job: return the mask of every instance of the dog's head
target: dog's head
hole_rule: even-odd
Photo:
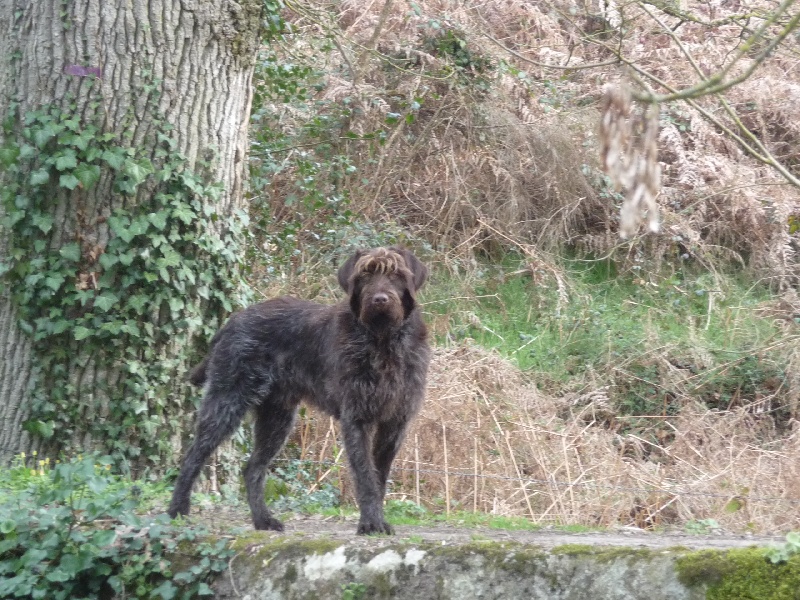
[[[370,250],[359,250],[344,263],[338,273],[338,282],[349,295],[351,309],[358,319],[367,327],[380,330],[399,326],[416,308],[416,293],[423,285],[427,277],[428,269],[411,252],[401,247],[394,246],[387,248],[378,248]]]

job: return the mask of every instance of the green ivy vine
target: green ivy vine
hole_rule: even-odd
[[[185,412],[198,397],[182,382],[184,370],[221,321],[242,299],[242,243],[248,220],[244,213],[226,217],[214,209],[222,190],[208,175],[187,169],[166,124],[157,122],[155,137],[138,149],[122,137],[102,129],[96,119],[86,123],[73,103],[67,110],[48,106],[21,116],[13,114],[5,121],[0,161],[4,172],[0,192],[7,249],[0,265],[0,279],[14,303],[22,330],[32,337],[34,348],[34,385],[30,393],[30,417],[25,426],[30,432],[51,440],[53,449],[74,451],[69,441],[88,434],[120,463],[164,467],[162,460],[173,455],[176,438],[186,426]],[[87,192],[98,186],[114,195],[116,208],[86,206]],[[89,386],[80,381],[90,368],[96,374]],[[55,224],[74,223],[70,232]],[[75,214],[64,216],[65,207],[71,207]],[[207,162],[199,169],[211,171]]]

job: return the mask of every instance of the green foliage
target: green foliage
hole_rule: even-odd
[[[714,519],[702,519],[698,520],[690,520],[685,524],[684,528],[687,533],[694,534],[709,534],[720,529],[720,524]]]
[[[573,390],[591,377],[594,386],[605,385],[618,411],[635,415],[674,415],[681,397],[699,397],[711,408],[725,409],[749,404],[782,388],[790,359],[790,333],[757,313],[757,306],[769,297],[768,290],[742,282],[733,275],[719,275],[716,282],[706,273],[680,270],[666,276],[649,275],[647,280],[634,274],[619,274],[613,261],[566,261],[562,272],[561,291],[548,270],[521,271],[512,254],[502,265],[482,265],[466,285],[457,277],[437,277],[437,284],[425,290],[426,311],[447,317],[447,331],[437,331],[440,340],[470,338],[484,346],[494,348],[535,375],[536,382],[550,390]],[[772,412],[777,421],[786,421],[786,408]]]
[[[22,465],[0,473],[0,598],[78,599],[116,596],[142,598],[188,598],[211,595],[208,579],[225,570],[232,553],[225,540],[213,541],[204,529],[183,525],[173,526],[165,515],[145,519],[134,512],[140,495],[137,486],[111,473],[111,457],[90,456],[55,465],[54,469],[26,470]]]
[[[489,58],[471,48],[464,33],[456,29],[445,27],[438,20],[431,20],[428,24],[428,34],[424,37],[423,49],[432,55],[447,59],[453,66],[456,74],[461,78],[474,78],[485,84],[481,76],[491,69],[492,64]]]
[[[411,501],[393,500],[388,500],[385,505],[384,511],[387,521],[394,525],[411,524],[415,524],[431,517],[430,513],[423,507]]]
[[[767,550],[767,556],[772,563],[783,563],[787,561],[793,556],[800,554],[800,533],[796,532],[789,532],[786,536],[786,541],[783,545]]]
[[[342,586],[342,600],[362,600],[367,592],[367,587],[364,583],[352,582]]]
[[[200,173],[188,170],[163,122],[151,145],[134,146],[79,117],[76,105],[66,111],[46,107],[5,123],[5,144],[0,152],[5,167],[0,195],[6,213],[2,225],[9,232],[7,262],[1,265],[2,284],[9,288],[22,329],[32,337],[36,356],[29,431],[48,439],[58,430],[58,442],[73,439],[76,431],[89,432],[95,440],[107,440],[106,450],[118,461],[143,458],[151,464],[172,453],[170,436],[180,431],[180,418],[188,392],[177,393],[176,380],[198,337],[210,338],[222,315],[231,311],[241,290],[241,245],[247,216],[223,217],[214,208],[222,189]],[[97,377],[96,385],[86,390],[70,373],[90,367],[107,374]],[[119,199],[97,208],[95,193]],[[86,415],[102,411],[108,416],[86,420]]]
[[[274,469],[274,474],[268,477],[265,484],[265,497],[271,508],[278,512],[314,512],[335,508],[340,505],[341,497],[340,491],[336,484],[338,473],[334,471],[333,476],[319,483],[314,472],[317,465],[309,461],[297,460],[293,459],[280,462]]]
[[[281,11],[285,8],[285,4],[283,0],[263,0],[264,28],[264,41],[271,41],[278,38],[286,32],[286,24],[281,15]]]
[[[414,525],[444,523],[455,526],[470,527],[487,527],[492,529],[511,530],[536,530],[541,527],[523,517],[509,517],[469,511],[451,511],[449,515],[443,512],[434,513],[411,501],[395,500],[390,500],[386,502],[384,510],[387,521],[393,525]]]
[[[250,212],[255,228],[259,233],[255,246],[267,249],[263,257],[270,271],[292,260],[307,243],[335,246],[342,241],[342,231],[353,222],[345,180],[356,172],[342,146],[353,110],[348,104],[329,101],[312,101],[313,88],[321,82],[321,73],[310,67],[311,61],[298,64],[283,61],[273,52],[265,52],[257,64],[255,79],[255,94],[250,133],[251,144],[250,187],[254,190]],[[291,130],[285,129],[274,105],[292,105],[297,121]]]
[[[393,108],[373,132],[357,134],[351,129],[352,122],[358,117],[360,99],[347,97],[335,101],[316,99],[315,94],[325,86],[325,74],[316,68],[320,54],[330,41],[322,38],[304,55],[292,54],[290,61],[272,49],[265,51],[258,61],[254,78],[255,90],[250,132],[250,186],[251,190],[250,215],[256,238],[250,248],[252,260],[264,266],[268,274],[290,270],[299,274],[304,259],[311,255],[326,262],[335,261],[355,246],[370,246],[395,243],[403,240],[403,231],[393,223],[369,223],[351,207],[351,190],[371,185],[367,173],[358,173],[354,165],[359,156],[370,156],[369,164],[377,163],[380,148],[394,128],[413,122],[421,106],[421,99],[390,98]]]

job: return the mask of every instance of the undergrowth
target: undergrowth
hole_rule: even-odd
[[[691,268],[677,269],[665,275],[618,274],[613,262],[565,259],[561,267],[562,289],[546,274],[521,267],[519,258],[510,254],[502,264],[482,264],[474,275],[467,277],[441,271],[425,296],[425,310],[430,314],[438,344],[445,344],[471,338],[484,347],[495,349],[529,373],[543,391],[550,393],[578,392],[587,386],[606,387],[616,409],[626,415],[671,415],[689,400],[699,400],[709,408],[722,410],[749,405],[782,421],[788,420],[786,371],[796,334],[758,311],[771,297],[769,290],[737,273],[710,273]]]
[[[139,515],[141,496],[159,492],[116,475],[111,470],[112,460],[108,457],[94,456],[80,457],[50,466],[45,460],[28,465],[21,455],[12,467],[0,471],[0,598],[87,599],[100,597],[145,598],[188,598],[210,595],[209,579],[224,570],[233,553],[227,547],[228,539],[212,539],[201,525],[172,524],[165,513],[151,518]]]

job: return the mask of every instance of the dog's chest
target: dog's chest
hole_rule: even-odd
[[[373,353],[365,353],[358,362],[359,366],[348,373],[345,384],[350,390],[350,407],[355,416],[367,421],[386,420],[414,410],[414,392],[408,378],[406,361],[401,356],[378,352]]]

